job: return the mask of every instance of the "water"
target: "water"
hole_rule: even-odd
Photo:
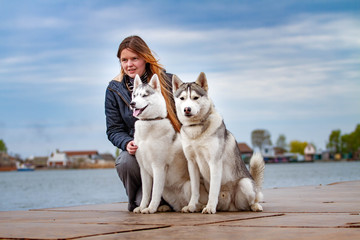
[[[123,201],[127,201],[126,193],[118,177],[115,169],[92,169],[90,170],[36,170],[32,172],[0,172],[0,211],[15,210],[22,210],[44,208],[82,205],[89,204],[93,204],[110,203]]]
[[[115,169],[96,169],[94,170],[45,170],[30,172],[0,172],[0,211],[19,210],[85,205],[86,204],[100,204],[127,201],[125,190],[116,173]],[[264,188],[285,187],[326,184],[339,181],[360,180],[360,162],[317,162],[313,163],[268,164],[266,164]]]
[[[356,180],[360,180],[360,161],[355,162],[329,162],[299,163],[267,164],[265,168],[265,177],[263,187],[265,189],[269,188],[282,187],[305,186],[324,185],[336,182]]]

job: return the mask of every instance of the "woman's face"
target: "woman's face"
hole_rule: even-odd
[[[132,78],[136,78],[135,77],[137,73],[140,77],[141,76],[145,73],[145,69],[146,63],[144,59],[128,48],[122,50],[120,59],[121,65],[122,68],[125,73],[126,74]]]

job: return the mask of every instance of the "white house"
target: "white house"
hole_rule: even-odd
[[[314,160],[314,156],[316,152],[315,147],[311,144],[310,143],[305,147],[304,151],[305,159],[305,161],[312,161]]]
[[[69,165],[69,160],[66,154],[67,153],[61,152],[60,153],[57,149],[56,151],[52,153],[48,159],[47,165],[51,167],[54,167],[59,166],[64,167]]]
[[[269,144],[263,144],[261,151],[260,151],[263,156],[274,156],[275,154],[274,147]]]
[[[64,151],[64,152],[68,158],[72,163],[75,163],[84,162],[92,164],[96,163],[96,160],[99,159],[99,155],[98,151],[94,150],[89,150],[91,151],[85,150],[87,151]]]

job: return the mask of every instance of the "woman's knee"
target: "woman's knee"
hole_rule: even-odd
[[[135,174],[136,175],[140,173],[139,166],[136,160],[135,156],[129,154],[128,152],[124,151],[122,152],[121,152],[119,156],[116,160],[115,165],[118,173],[120,177],[124,176],[125,177],[126,176]]]

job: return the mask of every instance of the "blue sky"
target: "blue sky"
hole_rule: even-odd
[[[10,153],[19,154],[23,157],[48,155],[56,149],[65,150],[96,150],[114,153],[116,148],[108,141],[105,132],[104,95],[108,82],[121,70],[116,55],[118,46],[123,38],[135,34],[141,36],[155,53],[168,72],[175,73],[184,81],[194,81],[201,71],[205,72],[209,81],[210,95],[229,129],[239,142],[245,142],[251,145],[251,132],[256,129],[268,129],[274,144],[280,134],[285,134],[287,142],[294,140],[313,142],[319,150],[324,148],[332,130],[339,129],[344,133],[351,133],[360,122],[360,5],[358,0],[321,1],[150,1],[79,1],[0,0],[0,139],[4,140]]]

